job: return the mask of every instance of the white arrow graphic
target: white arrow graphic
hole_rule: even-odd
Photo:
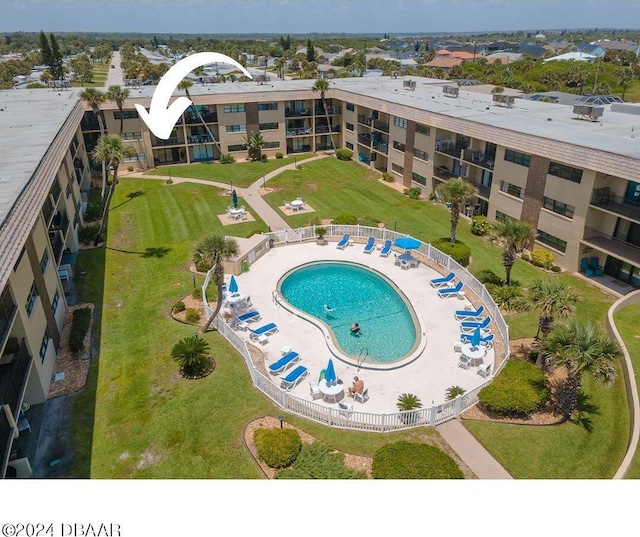
[[[193,102],[187,97],[179,97],[168,107],[170,98],[180,82],[185,76],[198,67],[214,63],[223,63],[233,65],[242,71],[248,78],[252,78],[250,74],[241,64],[224,54],[212,52],[202,52],[185,57],[169,69],[160,80],[154,92],[148,113],[140,103],[135,105],[140,117],[146,124],[156,137],[167,140],[170,136],[173,128],[181,115]]]

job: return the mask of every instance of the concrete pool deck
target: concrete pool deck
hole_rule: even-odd
[[[364,412],[395,413],[398,396],[404,393],[415,393],[425,407],[444,402],[447,388],[458,385],[469,391],[486,381],[474,366],[466,370],[458,366],[459,353],[454,352],[454,342],[460,339],[459,322],[454,319],[454,311],[463,309],[464,302],[456,297],[441,299],[434,288],[430,286],[429,280],[442,275],[422,262],[417,268],[404,269],[394,264],[393,253],[387,258],[380,257],[378,249],[371,254],[363,253],[363,244],[356,243],[343,250],[336,249],[336,241],[321,246],[313,242],[274,247],[252,266],[251,270],[236,277],[241,292],[250,296],[254,306],[261,314],[262,320],[252,324],[253,329],[268,323],[275,323],[280,331],[270,337],[267,344],[251,343],[262,351],[267,365],[280,358],[282,347],[290,347],[300,354],[301,362],[309,371],[309,376],[290,392],[299,397],[311,400],[309,382],[317,383],[320,372],[332,356],[327,345],[326,337],[318,327],[286,310],[274,300],[273,294],[281,277],[291,269],[309,262],[327,260],[342,260],[360,264],[374,269],[390,278],[409,300],[422,322],[427,341],[424,349],[416,360],[402,367],[388,371],[358,369],[356,363],[348,364],[334,358],[336,374],[344,383],[345,393],[357,374],[369,390],[369,400],[363,405],[356,401],[353,408]],[[490,363],[493,371],[495,364],[494,350],[490,349],[483,361]],[[317,398],[316,403],[336,408],[337,403],[326,403]],[[239,331],[240,335],[249,342],[249,332]],[[273,382],[279,386],[280,378],[272,375]],[[345,394],[343,401],[352,402]]]

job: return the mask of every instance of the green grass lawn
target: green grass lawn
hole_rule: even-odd
[[[265,225],[260,221],[223,227],[215,215],[223,213],[229,199],[212,186],[185,183],[170,185],[144,179],[122,178],[115,194],[110,215],[107,249],[82,253],[78,261],[80,270],[88,270],[81,289],[83,299],[101,303],[97,353],[88,383],[96,386],[81,393],[75,402],[76,424],[72,433],[74,444],[91,453],[77,458],[73,476],[101,478],[199,478],[259,478],[259,473],[242,443],[242,430],[247,421],[265,414],[278,415],[281,411],[252,387],[244,361],[222,337],[212,332],[204,336],[211,343],[218,366],[212,375],[200,381],[182,380],[168,352],[179,338],[193,334],[194,328],[170,320],[170,306],[193,289],[188,263],[192,244],[213,232],[244,236]],[[588,382],[584,384],[599,412],[591,415],[593,433],[574,423],[551,427],[522,427],[485,423],[468,423],[470,429],[515,477],[607,477],[613,474],[624,452],[628,430],[628,415],[622,382],[609,390]],[[295,227],[307,224],[313,218],[332,218],[344,211],[381,220],[389,227],[427,241],[449,235],[449,212],[442,206],[409,199],[376,180],[377,174],[359,165],[325,158],[279,176],[268,184],[276,190],[266,198],[274,208],[284,199],[300,195],[318,212],[284,217]],[[335,430],[290,415],[290,421],[337,448],[357,454],[370,455],[388,440],[438,434],[430,428],[386,435]],[[568,278],[583,298],[578,315],[600,317],[612,300],[587,283],[568,275],[545,274],[526,262],[517,261],[512,277],[525,285],[535,276]],[[467,221],[461,221],[458,236],[472,248],[473,271],[490,270],[502,276],[501,251],[482,238],[472,236]],[[535,315],[510,316],[514,337],[534,336]],[[221,168],[232,170],[241,164]]]
[[[223,165],[217,162],[161,166],[148,172],[149,175],[156,175],[192,178],[227,184],[232,184],[241,188],[247,187],[267,174],[283,166],[304,160],[315,155],[312,154],[300,154],[279,159],[272,158],[266,162],[243,162],[230,165]]]
[[[93,78],[91,83],[86,83],[72,82],[72,87],[90,87],[94,88],[103,87],[105,83],[110,66],[110,62],[99,64],[95,64],[93,68]]]
[[[640,319],[640,305],[633,305],[625,308],[618,312],[614,317],[615,322],[621,336],[629,353],[633,367],[637,386],[640,386],[640,329],[638,326],[638,319]],[[626,477],[636,479],[640,478],[640,447],[636,452],[634,459]]]

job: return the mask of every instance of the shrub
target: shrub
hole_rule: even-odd
[[[417,423],[419,416],[419,412],[410,412],[421,408],[422,404],[419,398],[414,394],[404,393],[399,396],[396,405],[398,410],[405,413],[401,414],[400,418],[405,424],[409,425]]]
[[[134,167],[130,165],[130,166],[127,167],[127,171],[132,172],[133,172],[134,168]]]
[[[561,267],[557,265],[553,265],[551,269],[554,273],[557,273],[562,271]]]
[[[319,239],[323,239],[324,237],[328,232],[328,230],[324,227],[320,226],[322,227],[316,227],[315,231],[317,236]]]
[[[471,230],[472,234],[479,236],[483,236],[487,235],[490,230],[490,224],[488,220],[485,216],[480,215],[472,217]]]
[[[336,150],[336,156],[339,160],[348,161],[352,159],[353,153],[352,151],[344,148],[340,148]]]
[[[510,313],[520,312],[526,310],[526,302],[521,288],[516,285],[507,285],[485,284],[486,288],[489,292],[498,306]]]
[[[103,210],[103,206],[99,191],[95,191],[95,195],[93,192],[90,195],[89,201],[83,217],[85,222],[94,222],[102,217]]]
[[[203,299],[202,298],[202,289],[199,287],[195,287],[192,292],[191,295],[194,299],[199,300]]]
[[[302,445],[298,432],[294,429],[268,429],[260,428],[255,430],[253,439],[260,458],[270,467],[275,468],[283,468],[291,465],[296,459],[301,450]]]
[[[404,189],[404,194],[408,196],[410,199],[419,200],[422,192],[421,188],[415,187],[411,187],[413,188]]]
[[[82,244],[89,244],[94,242],[97,236],[100,227],[99,224],[91,224],[93,225],[88,225],[80,228],[78,232],[78,236],[79,240]]]
[[[491,384],[481,389],[478,395],[480,406],[485,409],[505,415],[518,416],[526,416],[539,408],[550,399],[550,394],[546,384],[544,372],[534,364],[520,360],[510,360]]]
[[[26,89],[41,89],[46,88],[48,87],[44,84],[39,82],[33,82],[26,85]]]
[[[445,393],[446,399],[447,400],[452,400],[456,398],[456,397],[460,395],[461,396],[465,394],[466,390],[459,386],[455,385],[448,388]]]
[[[236,161],[234,156],[230,154],[222,154],[220,158],[220,163],[223,164],[232,164]]]
[[[522,254],[521,255],[521,259],[524,261],[530,262],[531,260],[531,258],[529,254],[524,253]]]
[[[358,223],[358,219],[355,215],[348,213],[342,213],[335,218],[332,223],[340,225],[355,225]]]
[[[405,441],[399,441],[382,447],[374,454],[372,466],[372,474],[375,479],[462,479],[464,475],[453,459],[448,455],[436,447],[425,444]]]
[[[531,253],[531,263],[536,266],[549,270],[552,268],[554,259],[553,254],[549,251],[545,249],[539,248],[541,249],[534,249]]]
[[[91,319],[91,308],[80,308],[73,311],[72,325],[71,326],[68,343],[70,351],[74,354],[84,349],[84,340],[90,325]]]
[[[290,468],[280,470],[276,475],[276,479],[366,479],[366,473],[348,469],[344,463],[344,454],[332,452],[330,447],[320,442],[314,442],[303,446],[293,464]]]
[[[378,227],[378,225],[380,221],[373,218],[367,216],[359,219],[359,224],[363,226],[374,227]]]
[[[471,253],[470,248],[464,243],[460,241],[456,241],[455,245],[452,248],[449,238],[442,238],[432,242],[433,246],[444,253],[451,256],[454,260],[464,267],[468,266]]]
[[[267,155],[263,153],[261,156],[260,161],[261,159],[261,161],[266,163],[268,161],[268,157]]]
[[[282,159],[283,157],[283,153],[281,152],[276,152],[275,154],[275,158],[278,159]]]
[[[394,178],[393,175],[387,172],[383,172],[382,175],[382,179],[387,182],[394,182]]]
[[[195,336],[186,337],[177,342],[173,347],[171,351],[171,356],[179,365],[184,376],[191,377],[201,377],[211,371],[212,361],[208,354],[210,347],[206,340]]]
[[[179,313],[186,310],[186,306],[184,302],[183,301],[179,301],[175,304],[174,309],[175,313]]]
[[[187,308],[186,311],[186,321],[190,323],[198,323],[200,320],[200,315],[197,309],[193,308]]]

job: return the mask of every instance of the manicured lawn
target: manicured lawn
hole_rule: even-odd
[[[95,64],[93,68],[93,78],[91,83],[86,83],[82,84],[77,82],[72,82],[72,87],[92,87],[94,88],[103,87],[107,78],[107,74],[110,67],[110,61],[102,64]]]
[[[161,166],[148,172],[149,175],[156,175],[192,178],[227,184],[232,184],[241,188],[247,187],[267,174],[280,167],[312,157],[314,154],[301,154],[280,159],[273,158],[265,162],[239,162],[232,165],[224,165],[217,162]]]
[[[640,386],[640,328],[638,325],[638,319],[640,319],[640,305],[635,305],[626,307],[617,313],[614,318],[616,325],[629,353],[633,367],[637,386]],[[640,478],[640,449],[637,450],[632,464],[626,477],[636,479]]]

